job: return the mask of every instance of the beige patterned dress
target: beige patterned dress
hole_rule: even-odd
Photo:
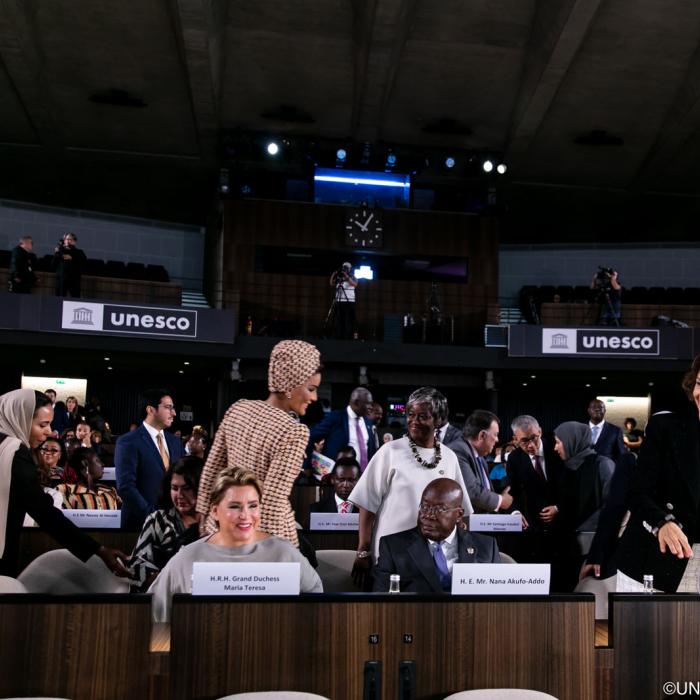
[[[240,467],[254,472],[262,483],[263,491],[260,529],[270,534],[285,539],[298,547],[298,540],[294,516],[289,499],[293,484],[301,469],[309,437],[308,427],[297,422],[285,412],[259,400],[240,400],[229,407],[219,427],[201,477],[198,494],[197,511],[208,516],[210,507],[210,492],[221,470],[227,467]],[[216,529],[215,521],[208,517],[205,530],[210,533]]]

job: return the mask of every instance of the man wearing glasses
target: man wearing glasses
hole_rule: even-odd
[[[165,430],[171,427],[176,413],[173,399],[166,389],[152,389],[144,392],[141,396],[142,424],[136,429],[122,436],[117,440],[114,459],[116,470],[117,489],[122,501],[122,528],[140,529],[147,516],[157,508],[164,473],[171,463],[184,456],[184,449],[180,440]]]
[[[379,558],[374,574],[374,592],[385,592],[389,590],[390,575],[397,573],[400,577],[401,592],[431,593],[449,593],[451,589],[452,570],[454,563],[500,563],[500,557],[495,538],[469,532],[464,527],[463,491],[456,481],[446,478],[438,478],[429,483],[423,491],[418,509],[417,526],[409,530],[382,537],[379,546]]]
[[[529,527],[524,531],[518,551],[512,554],[518,562],[553,562],[557,547],[556,534],[559,521],[559,488],[562,464],[553,449],[554,439],[543,439],[541,427],[532,415],[520,415],[510,423],[516,448],[510,455],[507,462],[507,472],[510,480],[515,509],[519,510],[527,520]]]

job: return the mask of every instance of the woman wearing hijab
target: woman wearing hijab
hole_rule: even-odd
[[[265,400],[239,400],[227,410],[217,432],[201,477],[196,510],[206,519],[204,531],[208,535],[216,531],[216,524],[210,516],[210,493],[221,471],[228,467],[237,467],[253,472],[262,483],[262,505],[260,530],[287,540],[295,546],[299,545],[294,516],[289,500],[294,481],[301,470],[309,437],[309,429],[289,413],[303,417],[309,404],[317,400],[317,391],[321,381],[321,364],[320,353],[313,345],[297,340],[286,340],[276,344],[271,353],[268,370],[269,397]]]
[[[126,556],[122,552],[101,546],[66,519],[58,509],[54,508],[51,497],[44,492],[39,482],[36,465],[31,452],[50,436],[53,410],[50,400],[42,393],[26,389],[19,389],[0,396],[0,575],[17,576],[19,537],[26,512],[47,532],[82,561],[86,561],[96,553],[105,563],[110,570],[120,575],[129,575],[118,558],[125,560]]]
[[[555,428],[555,451],[563,461],[565,467],[562,479],[562,525],[567,538],[563,544],[564,555],[568,560],[566,566],[567,582],[573,588],[577,581],[583,555],[587,554],[588,547],[577,546],[575,540],[576,534],[595,532],[601,510],[608,496],[611,481],[616,465],[610,458],[597,454],[593,448],[590,430],[587,424],[570,421],[561,424]]]

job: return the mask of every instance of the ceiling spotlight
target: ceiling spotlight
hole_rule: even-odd
[[[444,164],[446,168],[451,169],[455,166],[455,159],[451,156],[449,156],[445,158]]]
[[[112,366],[108,366],[107,369],[108,370],[112,370],[113,368]]]
[[[534,375],[530,375],[531,380],[532,379],[536,379],[536,375],[532,374]]]
[[[654,382],[652,381],[653,382],[648,382],[648,386],[654,386]]]
[[[110,357],[104,357],[104,359],[103,357],[104,361],[110,361]]]
[[[336,152],[336,161],[340,163],[344,163],[346,161],[347,155],[347,151],[343,148],[339,148]]]
[[[186,365],[190,365],[190,362],[188,361],[184,361],[183,364]]]
[[[272,156],[274,156],[278,154],[280,149],[278,144],[277,143],[273,141],[268,143],[266,149],[268,154]]]
[[[584,385],[586,386],[585,387],[589,388],[592,386],[590,385],[592,384],[588,383]]]
[[[226,168],[221,168],[219,175],[219,183],[218,188],[220,194],[228,194],[230,190],[230,183],[229,170]]]
[[[42,358],[39,360],[40,364],[46,364],[46,360],[43,358]]]
[[[387,154],[385,166],[385,170],[389,171],[395,167],[397,161],[397,157],[393,152],[389,151]]]
[[[607,380],[607,376],[601,376],[601,380]]]
[[[178,374],[184,374],[184,371],[182,370],[177,371],[180,373]]]
[[[483,162],[482,167],[484,171],[488,173],[493,171],[494,167],[494,165],[492,161],[487,159]]]
[[[507,169],[507,168],[506,164],[502,163],[501,163],[496,166],[497,173],[502,175],[506,173]]]
[[[527,387],[528,385],[528,383],[527,382],[523,382],[522,385],[523,387]]]

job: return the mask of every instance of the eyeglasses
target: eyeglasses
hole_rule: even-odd
[[[176,410],[175,406],[171,404],[160,404],[160,406],[170,412],[175,412]]]
[[[54,454],[58,454],[62,451],[61,450],[57,448],[54,449],[50,448],[45,448],[44,447],[40,448],[40,452]]]
[[[441,516],[451,511],[452,511],[462,507],[460,506],[450,508],[443,506],[428,506],[424,504],[419,504],[419,511],[421,515],[436,516]]]
[[[534,434],[528,437],[523,437],[516,442],[521,446],[526,447],[530,442],[534,443],[538,441],[541,435]]]

